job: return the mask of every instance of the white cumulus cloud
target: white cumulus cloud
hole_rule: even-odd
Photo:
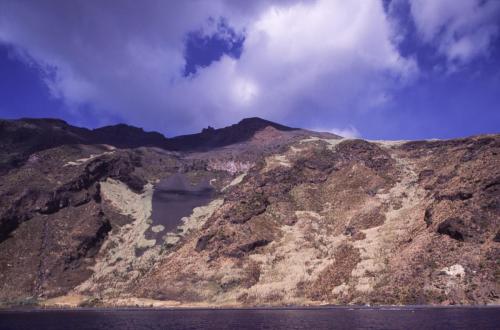
[[[162,1],[150,0],[139,3],[134,1],[6,1],[0,3],[0,42],[14,47],[24,58],[38,65],[54,97],[62,99],[71,110],[83,112],[89,107],[104,114],[117,115],[134,124],[162,131],[188,132],[209,125],[222,126],[248,116],[259,116],[282,122],[302,122],[309,127],[334,120],[336,113],[368,111],[389,101],[392,91],[412,80],[418,72],[415,60],[401,56],[393,42],[395,35],[381,2],[361,0],[273,1]],[[241,57],[237,59],[226,56],[188,77],[183,76],[185,38],[189,32],[205,28],[211,33],[206,23],[208,18],[224,17],[237,31],[245,31],[245,40]],[[467,53],[467,44],[456,44],[454,54]],[[333,121],[327,125],[336,126]]]
[[[322,132],[327,132],[335,134],[345,138],[359,138],[362,136],[361,134],[354,126],[350,125],[350,126],[343,128],[321,128],[316,127],[312,129],[313,131]]]
[[[411,12],[421,39],[425,42],[435,45],[440,53],[444,55],[451,64],[461,65],[481,56],[488,56],[491,43],[499,34],[500,14],[500,1],[490,0],[410,0]]]

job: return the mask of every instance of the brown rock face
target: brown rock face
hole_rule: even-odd
[[[94,259],[113,228],[121,226],[124,222],[123,217],[103,201],[100,182],[110,178],[122,181],[133,191],[141,192],[147,180],[141,171],[155,169],[153,164],[144,166],[141,164],[152,159],[158,161],[156,154],[147,152],[110,150],[100,146],[64,146],[35,153],[25,166],[11,171],[0,178],[0,268],[0,294],[4,299],[13,300],[28,297],[49,297],[65,294],[91,275]],[[99,157],[88,156],[98,153]],[[73,162],[69,159],[82,159]],[[167,170],[170,165],[166,163]]]
[[[107,145],[91,144],[58,145],[29,151],[25,159],[0,177],[0,301],[19,303],[34,297],[38,299],[69,294],[85,295],[111,305],[130,297],[171,301],[187,305],[262,305],[369,304],[471,304],[498,303],[500,208],[500,136],[492,135],[445,141],[386,142],[340,139],[336,136],[293,129],[258,119],[250,119],[225,129],[208,129],[200,134],[169,139],[191,151],[175,152],[150,146],[131,149],[116,149]],[[183,219],[176,230],[168,233],[150,219],[153,184],[174,173],[181,173],[195,185],[208,178],[217,193],[210,204],[193,209],[192,215]],[[132,130],[120,126],[97,131],[110,138]],[[44,123],[57,132],[63,123]],[[81,137],[85,134],[72,128],[65,128]],[[133,130],[132,136],[143,136],[142,131]],[[207,143],[197,146],[198,140],[206,138]]]
[[[359,251],[350,245],[344,244],[337,248],[334,256],[335,258],[333,263],[322,270],[318,277],[314,282],[310,283],[307,291],[309,296],[314,300],[322,300],[331,298],[333,290],[337,287],[341,286],[343,283],[348,282],[352,272],[356,266],[361,261]]]
[[[499,171],[499,136],[435,142],[376,143],[359,140],[307,140],[292,144],[285,152],[268,156],[254,166],[240,183],[226,190],[224,205],[210,217],[200,232],[194,234],[156,265],[136,286],[136,295],[151,296],[159,292],[164,299],[202,301],[211,304],[226,303],[256,305],[281,304],[350,303],[405,304],[438,303],[485,303],[495,301],[498,289],[495,277],[499,252],[496,240],[499,224],[498,195],[495,188]],[[247,267],[258,268],[258,280],[245,277]]]

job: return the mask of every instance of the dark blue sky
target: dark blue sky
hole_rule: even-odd
[[[32,117],[36,117],[40,116],[40,110],[51,116],[63,116],[65,112],[60,102],[49,97],[49,92],[47,87],[42,80],[39,72],[36,67],[31,66],[17,59],[13,53],[12,49],[5,45],[0,45],[0,110],[3,118],[17,118],[21,116]]]
[[[194,75],[199,67],[207,67],[213,62],[218,60],[225,54],[231,57],[238,59],[241,55],[243,44],[245,39],[243,34],[238,33],[231,28],[225,20],[216,20],[210,19],[211,23],[216,25],[217,33],[210,35],[205,35],[202,30],[190,32],[186,35],[184,56],[186,63],[185,62],[184,76]]]
[[[23,117],[50,117],[61,118],[75,125],[90,127],[98,127],[103,124],[98,118],[99,114],[90,109],[80,109],[80,111],[69,111],[68,107],[60,100],[51,95],[47,86],[43,80],[44,75],[35,65],[31,65],[17,58],[14,50],[9,46],[0,44],[0,118],[9,119],[15,119]],[[126,120],[118,115],[109,122],[121,122]]]
[[[168,136],[191,132],[206,126],[224,126],[245,117],[259,116],[293,126],[327,130],[374,139],[408,139],[449,138],[488,133],[500,133],[500,61],[499,6],[490,5],[488,1],[462,0],[449,14],[438,12],[447,8],[418,7],[410,1],[387,1],[378,15],[366,16],[360,32],[340,51],[337,46],[344,42],[343,34],[351,38],[348,22],[341,28],[327,25],[334,15],[312,24],[301,10],[305,5],[322,12],[329,9],[335,1],[303,4],[287,3],[287,11],[268,11],[266,3],[250,8],[227,5],[221,13],[212,8],[202,8],[195,14],[192,8],[177,8],[180,19],[192,19],[190,25],[173,20],[165,26],[145,23],[151,21],[163,22],[161,12],[157,7],[145,16],[132,18],[125,13],[115,24],[105,21],[106,10],[77,4],[67,10],[78,17],[70,22],[61,8],[59,13],[36,2],[20,7],[7,1],[4,9],[11,14],[8,18],[0,14],[0,118],[36,117],[59,117],[75,125],[91,127],[123,122],[162,132]],[[31,16],[34,26],[21,26],[13,21],[22,19]],[[369,25],[379,26],[383,15],[388,29],[375,30]],[[474,7],[476,16],[467,22],[465,14]],[[253,13],[244,17],[238,9]],[[340,4],[347,15],[352,10]]]

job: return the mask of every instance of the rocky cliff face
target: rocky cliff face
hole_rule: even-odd
[[[166,306],[228,306],[347,304],[486,304],[499,302],[500,210],[500,136],[494,135],[443,141],[386,142],[345,139],[330,135],[289,128],[257,119],[240,122],[242,134],[235,137],[238,127],[216,130],[178,139],[172,139],[160,148],[154,146],[131,148],[78,141],[26,151],[26,160],[0,176],[0,300],[16,304],[35,300],[49,304],[69,302],[84,304]],[[191,215],[182,219],[174,232],[166,232],[151,220],[152,198],[155,182],[179,172],[195,184],[208,179],[217,193],[209,204],[194,208]],[[209,135],[211,142],[197,149],[194,140]],[[2,144],[14,143],[3,138]]]

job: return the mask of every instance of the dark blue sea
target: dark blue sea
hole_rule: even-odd
[[[96,309],[74,310],[32,310],[0,311],[0,329],[54,329],[69,330],[92,329],[247,329],[305,329],[309,330],[322,329],[475,329],[500,329],[500,307],[483,307],[475,308],[467,307],[449,308],[433,307],[414,307],[396,308],[391,307],[369,308],[334,307],[330,308],[284,309],[222,309],[218,310],[202,309],[179,309],[171,310],[149,309]]]

